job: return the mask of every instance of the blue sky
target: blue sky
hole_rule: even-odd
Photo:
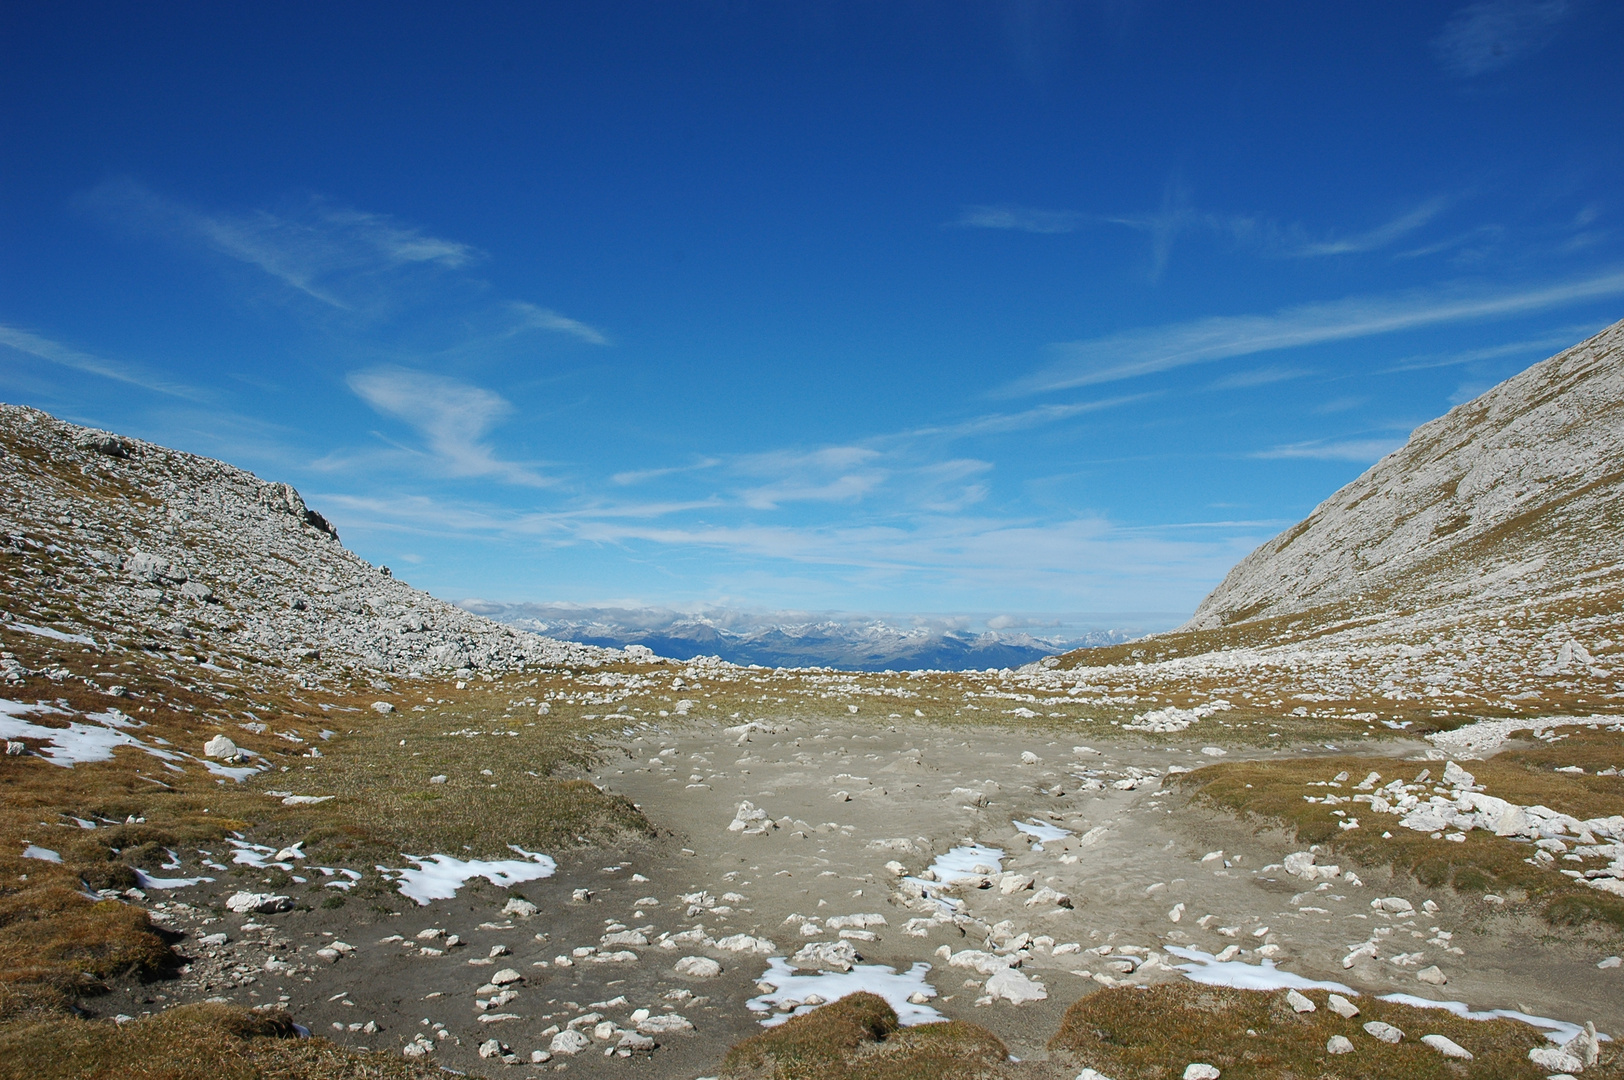
[[[1298,518],[1433,416],[1623,316],[1624,8],[1591,0],[1383,5],[1144,3],[754,3],[97,5],[60,0],[0,6],[0,398],[228,460],[299,487],[360,553],[446,598],[988,614],[1188,612],[1243,553]]]

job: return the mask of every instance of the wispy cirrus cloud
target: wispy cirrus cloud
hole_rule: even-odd
[[[1062,209],[1043,209],[1012,205],[974,205],[964,207],[952,227],[995,229],[1041,234],[1069,234],[1093,226],[1119,226],[1143,233],[1150,241],[1150,277],[1156,280],[1165,270],[1175,244],[1186,232],[1217,236],[1269,258],[1309,258],[1368,253],[1384,249],[1429,224],[1451,205],[1452,199],[1442,196],[1432,197],[1378,225],[1362,231],[1316,236],[1302,225],[1284,225],[1261,215],[1208,212],[1194,206],[1189,187],[1175,178],[1165,186],[1160,206],[1156,210],[1136,213],[1094,214]],[[1438,252],[1459,246],[1474,234],[1435,247]],[[1428,252],[1418,249],[1411,256]]]
[[[613,474],[610,479],[615,485],[626,486],[635,485],[658,479],[705,470],[712,469],[722,463],[720,458],[708,457],[691,464],[638,470],[629,470]]]
[[[259,270],[298,295],[335,310],[370,319],[409,307],[404,297],[421,297],[428,284],[422,275],[434,275],[432,284],[442,305],[448,293],[462,298],[465,308],[456,321],[477,325],[493,321],[501,327],[460,346],[475,349],[535,330],[563,334],[594,345],[610,344],[603,330],[541,305],[519,300],[489,304],[486,286],[467,272],[486,257],[474,246],[434,235],[386,215],[342,206],[314,196],[277,210],[260,208],[244,211],[202,209],[155,192],[131,179],[108,180],[80,197],[81,206],[127,229],[155,235],[182,245],[202,248]]]
[[[1308,376],[1313,373],[1307,369],[1277,366],[1270,366],[1226,375],[1212,382],[1212,388],[1221,390],[1232,389],[1246,389],[1288,381]]]
[[[1060,234],[1072,232],[1095,220],[1079,212],[1067,210],[1048,210],[1009,205],[971,205],[962,207],[959,218],[948,224],[958,227],[1004,230],[1043,234]]]
[[[0,324],[0,346],[67,368],[173,397],[201,403],[211,399],[204,391],[148,371],[137,365],[108,359],[90,354],[23,329]]]
[[[1338,440],[1314,440],[1280,445],[1251,454],[1255,459],[1304,459],[1361,462],[1373,462],[1404,445],[1405,440],[1401,438],[1365,438]]]
[[[1471,78],[1504,68],[1519,58],[1538,51],[1550,43],[1574,7],[1568,0],[1487,0],[1463,7],[1454,12],[1432,44],[1441,66],[1450,74],[1462,78]]]
[[[426,535],[518,539],[555,546],[616,545],[635,550],[708,551],[718,567],[731,567],[729,560],[768,560],[782,564],[829,568],[847,578],[880,587],[905,587],[911,582],[957,585],[979,592],[1041,592],[1051,600],[1075,601],[1096,611],[1125,599],[1154,600],[1170,610],[1191,606],[1229,566],[1279,524],[1267,522],[1209,522],[1161,528],[1123,528],[1102,517],[1080,516],[1057,521],[943,513],[892,519],[843,519],[824,525],[694,523],[596,515],[590,512],[524,514],[487,506],[441,502],[413,494],[400,498],[321,494],[321,506],[333,508],[348,528]]]
[[[1063,359],[1005,388],[1009,395],[1043,393],[1128,379],[1202,363],[1336,341],[1346,341],[1422,327],[1541,311],[1624,294],[1624,270],[1612,270],[1563,282],[1512,289],[1464,285],[1385,296],[1350,297],[1339,301],[1291,307],[1266,315],[1221,316],[1126,332],[1055,346]]]
[[[212,251],[256,268],[303,295],[335,308],[353,311],[360,303],[354,288],[356,280],[413,267],[464,268],[482,256],[470,245],[436,237],[384,215],[333,205],[321,199],[310,199],[290,210],[207,211],[161,195],[129,179],[106,181],[82,197],[81,204],[127,227],[157,234],[185,243],[199,243]]]
[[[509,305],[519,317],[519,329],[538,329],[562,333],[575,337],[590,344],[607,345],[610,341],[601,331],[587,324],[560,314],[554,310],[522,301],[515,301]]]
[[[1385,248],[1429,223],[1450,205],[1451,200],[1444,197],[1435,197],[1408,211],[1402,213],[1375,228],[1347,236],[1303,243],[1293,254],[1299,257],[1326,256],[1369,252]]]
[[[988,413],[953,422],[911,429],[892,437],[900,439],[936,437],[960,438],[1003,434],[1060,422],[1076,417],[1133,403],[1155,396],[1150,392],[1076,402],[1047,404],[1013,413]]]
[[[528,465],[499,459],[487,439],[491,431],[514,411],[509,401],[494,392],[444,376],[396,367],[378,367],[351,373],[346,380],[353,391],[377,411],[405,422],[427,443],[427,455],[437,469],[449,475],[463,477],[489,477],[524,486],[545,487],[555,482]]]
[[[851,502],[871,492],[887,480],[891,471],[881,465],[882,453],[877,449],[861,446],[831,446],[809,451],[776,451],[746,456],[735,461],[733,469],[744,474],[772,477],[769,482],[742,490],[739,495],[745,505],[757,509],[774,509],[785,502]]]

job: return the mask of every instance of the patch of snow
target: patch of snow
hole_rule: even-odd
[[[30,844],[25,847],[22,857],[57,863],[62,863],[62,858],[59,853],[53,850]]]
[[[136,877],[138,886],[143,889],[151,889],[168,890],[193,886],[205,882],[212,882],[216,879],[206,876],[187,878],[154,878],[138,868],[132,868]]]
[[[762,1026],[774,1027],[793,1017],[811,1012],[817,1005],[805,1003],[810,996],[828,1003],[858,992],[870,992],[884,998],[897,1013],[900,1023],[907,1026],[941,1021],[947,1019],[933,1007],[909,1001],[914,994],[933,999],[938,993],[924,978],[933,966],[925,962],[915,963],[907,972],[899,974],[893,967],[876,964],[855,965],[850,971],[799,974],[781,957],[771,957],[767,971],[756,981],[773,987],[773,992],[748,1000],[747,1007],[753,1012],[764,1013],[793,1003],[793,1008],[762,1020]]]
[[[1033,846],[1033,851],[1043,851],[1043,842],[1059,840],[1071,835],[1072,831],[1034,819],[1024,822],[1017,820],[1012,823],[1019,832],[1036,837],[1039,842]]]
[[[1214,955],[1192,947],[1166,946],[1165,952],[1193,962],[1174,966],[1185,974],[1186,978],[1197,983],[1241,989],[1267,990],[1290,989],[1326,989],[1357,996],[1357,992],[1340,983],[1315,980],[1277,969],[1273,961],[1268,958],[1256,965],[1237,960],[1220,961]]]
[[[485,861],[481,860],[461,860],[451,856],[438,854],[421,857],[403,855],[407,860],[415,864],[416,869],[393,869],[380,866],[378,870],[398,882],[400,893],[425,906],[437,899],[451,899],[465,882],[474,877],[482,877],[496,886],[506,888],[528,881],[549,877],[557,870],[555,861],[544,854],[528,852],[510,843],[509,848],[525,858],[518,860]]]
[[[1381,995],[1380,1000],[1403,1004],[1419,1008],[1440,1008],[1464,1019],[1483,1020],[1504,1018],[1516,1020],[1546,1030],[1548,1039],[1559,1045],[1563,1045],[1576,1036],[1583,1034],[1585,1029],[1579,1025],[1513,1010],[1489,1010],[1473,1011],[1463,1003],[1455,1001],[1439,1001],[1402,993]],[[1598,1032],[1597,1039],[1611,1041],[1609,1036]]]
[[[937,858],[930,867],[940,882],[947,883],[968,878],[979,876],[974,869],[977,865],[990,866],[995,873],[1002,871],[1001,862],[1006,853],[1001,849],[978,844],[971,844],[953,848]]]
[[[1,624],[8,629],[13,629],[63,642],[93,646],[97,643],[88,635],[66,633],[49,627],[44,627],[15,622]]]

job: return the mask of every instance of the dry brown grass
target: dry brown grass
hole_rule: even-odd
[[[735,1045],[724,1060],[724,1075],[731,1080],[970,1080],[991,1074],[1008,1058],[1008,1051],[994,1034],[976,1025],[957,1021],[900,1028],[895,1011],[878,995],[858,992]]]
[[[1326,991],[1305,992],[1320,1007],[1312,1013],[1295,1013],[1283,992],[1248,991],[1176,983],[1147,988],[1114,988],[1094,993],[1071,1005],[1049,1047],[1052,1054],[1080,1068],[1087,1065],[1118,1080],[1168,1080],[1181,1076],[1188,1063],[1203,1062],[1219,1068],[1225,1080],[1286,1080],[1290,1078],[1413,1080],[1535,1080],[1546,1075],[1527,1060],[1528,1049],[1549,1043],[1536,1029],[1510,1020],[1466,1021],[1441,1010],[1420,1009],[1359,996],[1360,1016],[1347,1020],[1328,1010]],[[1475,1055],[1470,1062],[1450,1060],[1418,1040],[1429,1033],[1448,1037]],[[1392,1024],[1406,1034],[1398,1045],[1387,1044],[1368,1035],[1361,1026],[1372,1019]],[[1352,1054],[1330,1055],[1325,1046],[1332,1035],[1343,1035],[1357,1047]],[[1604,1060],[1599,1076],[1621,1076],[1619,1063]]]
[[[349,1050],[322,1039],[297,1039],[291,1020],[281,1014],[256,1012],[220,1005],[189,1005],[119,1024],[57,1016],[0,1027],[0,1077],[9,1080],[421,1080],[442,1074],[435,1068],[408,1063],[398,1056]]]
[[[1473,829],[1462,842],[1446,842],[1400,826],[1396,816],[1372,813],[1367,804],[1351,803],[1336,807],[1361,820],[1361,828],[1343,831],[1329,806],[1305,802],[1304,795],[1355,794],[1352,786],[1373,770],[1387,780],[1413,781],[1424,769],[1439,777],[1443,763],[1399,761],[1391,758],[1336,756],[1299,760],[1221,763],[1176,777],[1171,784],[1209,806],[1291,829],[1300,844],[1321,844],[1336,856],[1363,866],[1387,866],[1409,874],[1429,887],[1448,886],[1467,895],[1494,893],[1528,905],[1554,923],[1599,922],[1624,930],[1624,900],[1577,883],[1553,870],[1528,865],[1533,846]],[[1487,761],[1466,763],[1486,793],[1524,805],[1539,804],[1581,818],[1624,813],[1624,777],[1554,773],[1550,761],[1574,764],[1616,760],[1624,743],[1617,733],[1581,731],[1553,747],[1506,751]],[[1308,785],[1326,782],[1345,770],[1351,779],[1336,789]]]

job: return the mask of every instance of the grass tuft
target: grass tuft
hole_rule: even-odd
[[[1004,1044],[988,1030],[961,1020],[902,1028],[893,1009],[878,995],[858,992],[734,1045],[724,1061],[724,1075],[730,1080],[970,1080],[991,1074],[1009,1057]]]
[[[298,1038],[292,1021],[283,1013],[253,1011],[222,1005],[200,1004],[177,1007],[121,1024],[52,1015],[0,1027],[0,1080],[340,1080],[424,1080],[440,1071],[406,1062],[395,1055],[348,1050],[321,1038]]]
[[[1421,1009],[1358,996],[1359,1016],[1346,1020],[1327,1008],[1327,991],[1306,991],[1319,1009],[1310,1013],[1295,1013],[1283,992],[1261,992],[1176,983],[1147,988],[1113,988],[1093,993],[1071,1006],[1048,1049],[1077,1068],[1088,1066],[1118,1080],[1147,1080],[1180,1077],[1189,1063],[1202,1062],[1217,1067],[1226,1080],[1279,1080],[1284,1077],[1407,1080],[1535,1080],[1545,1074],[1527,1060],[1528,1049],[1548,1043],[1541,1032],[1512,1020],[1462,1020],[1442,1010]],[[1430,1033],[1448,1037],[1475,1055],[1468,1063],[1447,1058],[1419,1041]],[[1381,1042],[1363,1031],[1363,1023],[1376,1020],[1394,1025],[1406,1034],[1398,1045]],[[1342,1035],[1356,1046],[1353,1053],[1332,1056],[1325,1047],[1333,1035]],[[1619,1076],[1617,1063],[1603,1061],[1602,1076]]]

